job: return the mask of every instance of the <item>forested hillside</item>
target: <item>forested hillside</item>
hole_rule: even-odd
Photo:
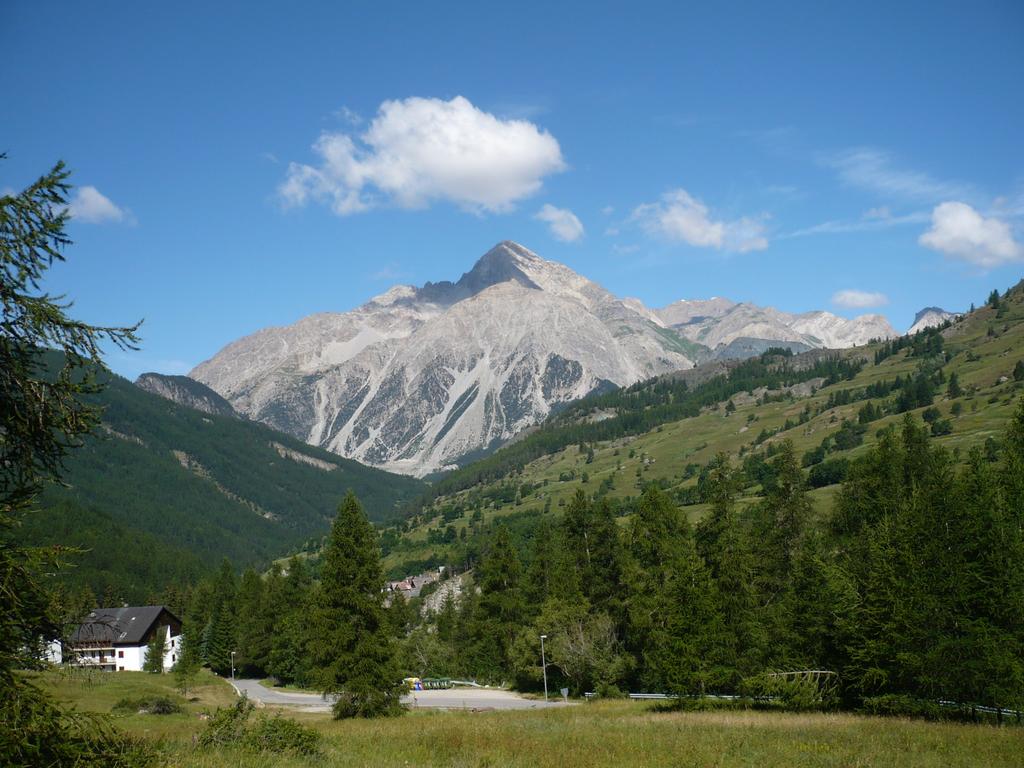
[[[843,351],[817,351],[796,355],[775,349],[742,363],[718,363],[580,401],[551,419],[537,431],[485,459],[440,479],[411,509],[407,521],[384,531],[387,569],[396,577],[430,564],[471,564],[478,554],[480,535],[497,517],[524,536],[546,514],[558,515],[578,489],[597,499],[607,498],[621,517],[629,515],[643,489],[652,484],[667,492],[695,522],[708,510],[706,481],[714,456],[724,452],[739,469],[738,505],[753,504],[771,489],[774,477],[770,462],[785,440],[793,443],[816,510],[829,512],[837,486],[845,477],[851,462],[866,452],[884,428],[899,423],[904,412],[924,421],[932,438],[963,459],[972,445],[995,451],[999,434],[1012,417],[1014,397],[1024,389],[1024,290],[1020,284],[1002,295],[994,292],[984,304],[955,323],[898,339]]]
[[[95,400],[103,407],[102,428],[69,457],[63,486],[50,485],[42,497],[43,512],[28,519],[21,535],[32,544],[58,543],[87,549],[65,576],[75,585],[87,584],[100,596],[108,590],[111,598],[137,600],[168,583],[182,582],[228,557],[238,565],[263,563],[326,533],[340,500],[349,488],[360,495],[372,520],[379,522],[394,518],[398,509],[424,488],[418,480],[373,469],[310,446],[260,425],[231,417],[208,414],[184,407],[138,388],[123,378],[111,375],[108,387]]]

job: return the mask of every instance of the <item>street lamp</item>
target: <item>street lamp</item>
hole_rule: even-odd
[[[543,634],[540,636],[542,652],[542,666],[544,686],[545,703],[548,703],[548,689],[546,671],[546,662],[544,642],[547,636]]]
[[[234,650],[230,652],[231,662],[231,679],[234,680],[235,678],[235,669],[234,658],[236,654]]]

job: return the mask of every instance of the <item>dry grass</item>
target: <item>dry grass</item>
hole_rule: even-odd
[[[204,726],[198,713],[234,701],[234,692],[224,681],[205,672],[185,715],[133,715],[116,719],[124,730],[165,741],[164,765],[203,768],[281,768],[347,766],[403,767],[416,766],[576,768],[586,766],[724,766],[912,766],[1021,766],[1024,753],[1024,728],[962,725],[842,714],[796,714],[744,711],[660,712],[647,703],[622,701],[590,703],[564,709],[474,713],[417,711],[400,718],[370,721],[333,721],[326,715],[284,713],[321,731],[325,737],[324,755],[316,759],[258,754],[229,750],[200,750],[192,747],[192,736]],[[108,712],[119,698],[174,692],[171,677],[132,673],[95,674],[91,677],[48,673],[35,678],[65,702],[86,710]]]

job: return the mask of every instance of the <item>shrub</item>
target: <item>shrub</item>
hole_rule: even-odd
[[[307,755],[316,755],[320,752],[322,735],[313,729],[281,716],[268,717],[261,715],[245,735],[244,746],[260,752],[289,753]]]
[[[148,696],[150,697],[123,698],[113,705],[112,712],[120,714],[135,714],[133,713],[160,715],[176,714],[182,712],[183,708],[179,702],[168,696]]]
[[[849,470],[849,460],[845,458],[829,459],[813,466],[808,475],[808,483],[813,489],[843,482],[846,478]]]
[[[596,687],[595,692],[600,699],[622,699],[628,695],[617,686],[613,684],[605,682],[601,682]]]
[[[261,714],[253,724],[249,722],[253,709],[252,703],[243,695],[233,706],[217,709],[198,739],[198,744],[203,747],[233,746],[261,752],[286,753],[314,755],[320,751],[321,735],[313,729],[281,716],[269,717]]]
[[[204,747],[242,744],[246,725],[253,709],[253,705],[244,694],[235,704],[229,707],[217,709],[208,722],[206,728],[198,735],[198,744]]]
[[[943,718],[944,714],[942,710],[936,702],[919,699],[907,695],[891,694],[866,698],[863,702],[863,708],[865,712],[876,715],[918,717],[934,720]]]
[[[837,676],[833,674],[821,675],[809,672],[795,672],[791,673],[764,673],[744,679],[741,685],[741,693],[756,700],[774,700],[787,709],[798,710],[815,710],[833,708],[838,704],[838,693]]]

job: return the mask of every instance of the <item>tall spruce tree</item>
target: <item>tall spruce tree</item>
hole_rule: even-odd
[[[183,696],[187,696],[190,689],[195,686],[195,682],[201,669],[202,663],[199,652],[199,643],[187,629],[180,635],[178,657],[172,669],[176,687]]]
[[[236,628],[236,665],[243,675],[262,677],[267,668],[274,625],[269,623],[265,602],[265,592],[263,579],[250,567],[244,572],[240,581],[235,600]]]
[[[383,605],[384,578],[381,570],[378,538],[356,497],[350,491],[341,504],[324,551],[321,579],[313,598],[309,632],[309,650],[313,668],[313,679],[324,694],[337,696],[334,706],[334,718],[382,716],[400,714],[401,676],[397,663],[395,639]]]
[[[136,348],[136,328],[97,328],[68,317],[69,304],[39,289],[49,267],[63,259],[63,251],[70,242],[64,231],[68,218],[68,171],[60,164],[19,193],[0,193],[0,440],[0,754],[13,765],[92,765],[118,750],[115,732],[78,717],[70,717],[45,692],[15,670],[37,664],[41,641],[60,639],[64,630],[48,593],[47,572],[52,572],[57,553],[36,551],[20,544],[15,532],[25,516],[30,514],[44,483],[60,478],[65,457],[99,424],[100,410],[84,396],[101,391],[104,372],[100,347],[108,343],[123,349]],[[48,356],[47,350],[58,350],[60,356]]]
[[[629,531],[629,625],[628,645],[640,661],[640,682],[645,688],[679,694],[702,692],[709,686],[715,689],[730,676],[725,667],[728,655],[714,584],[696,551],[688,522],[669,497],[660,489],[649,487],[637,506]]]
[[[490,537],[477,571],[477,581],[480,591],[475,600],[467,603],[469,611],[472,643],[469,652],[473,666],[489,677],[496,678],[509,668],[509,652],[514,638],[525,619],[525,604],[522,588],[522,571],[520,562],[507,527],[499,524]]]
[[[208,620],[202,634],[202,650],[205,661],[212,671],[222,676],[229,675],[232,669],[232,652],[237,650],[237,639],[235,605],[237,587],[233,567],[228,559],[224,558],[213,582],[213,588],[210,598],[212,603]]]
[[[167,633],[167,627],[161,626],[155,630],[153,635],[147,646],[143,667],[143,671],[150,673],[159,674],[164,671],[164,660],[167,649],[166,645]]]
[[[267,587],[267,622],[274,630],[271,640],[267,672],[283,682],[311,685],[309,656],[306,649],[308,638],[308,615],[312,598],[312,579],[303,559],[293,555],[287,566],[287,576],[276,570],[272,570]]]

